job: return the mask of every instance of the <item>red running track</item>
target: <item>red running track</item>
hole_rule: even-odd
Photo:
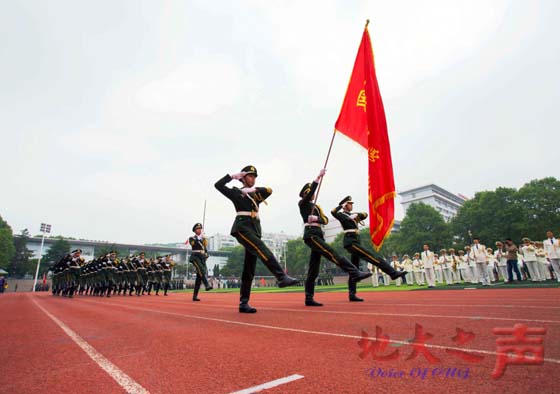
[[[380,292],[361,293],[365,303],[348,303],[345,293],[319,293],[316,298],[326,304],[321,308],[305,308],[302,293],[254,293],[251,304],[260,310],[254,315],[238,314],[237,309],[238,294],[202,293],[202,302],[192,303],[188,293],[155,296],[102,298],[81,296],[69,299],[43,294],[5,294],[0,297],[4,328],[0,348],[2,359],[2,380],[0,392],[11,393],[231,393],[288,377],[296,379],[259,392],[268,394],[285,393],[531,393],[559,393],[557,373],[560,363],[560,322],[559,289],[456,290],[450,291]],[[544,365],[509,365],[500,379],[491,378],[497,357],[496,337],[492,331],[493,327],[513,327],[516,323],[547,328],[544,337]],[[363,329],[374,339],[377,325],[392,341],[379,355],[387,355],[399,350],[395,360],[375,361],[371,354],[362,359],[358,356],[362,350],[358,344]],[[421,354],[410,360],[416,323],[434,337],[426,340],[427,350],[440,360],[432,364]],[[482,358],[480,362],[466,361],[447,351],[460,349]],[[461,344],[453,341],[457,328],[474,333],[474,338]],[[401,377],[377,377],[378,368],[403,373]],[[461,370],[462,376],[445,376],[445,371]],[[416,375],[426,370],[424,378]]]

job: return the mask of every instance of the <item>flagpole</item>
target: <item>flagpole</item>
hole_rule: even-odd
[[[327,165],[330,155],[334,141],[336,134],[336,129],[334,129],[330,144],[325,162],[323,168],[326,169]],[[318,199],[319,194],[321,187],[323,179],[323,176],[319,181],[318,187],[317,190],[313,204],[313,207],[312,212],[314,208]]]

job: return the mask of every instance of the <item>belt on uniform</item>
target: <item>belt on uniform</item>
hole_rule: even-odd
[[[205,251],[199,250],[192,250],[192,253],[207,253]]]
[[[258,212],[252,211],[238,211],[237,214],[237,216],[247,216],[253,218],[259,218]]]
[[[304,226],[307,227],[321,227],[321,224],[317,223],[305,223]]]
[[[356,229],[347,229],[349,230],[344,230],[344,233],[356,233],[360,230]]]

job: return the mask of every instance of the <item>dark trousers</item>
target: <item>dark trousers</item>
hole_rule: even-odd
[[[311,249],[311,254],[309,264],[308,272],[305,284],[305,294],[307,299],[312,299],[314,295],[315,282],[319,273],[320,267],[320,261],[321,257],[324,257],[341,268],[343,270],[349,274],[351,280],[359,274],[359,270],[357,266],[344,257],[339,255],[330,245],[326,243],[322,237],[316,235],[312,235],[308,238],[304,239],[305,244]]]
[[[238,232],[233,235],[245,249],[244,265],[241,279],[240,294],[240,303],[244,304],[248,303],[250,297],[251,287],[255,272],[257,259],[261,260],[278,281],[282,280],[286,275],[274,255],[264,243],[257,234],[250,232]]]
[[[514,270],[519,281],[521,281],[522,277],[518,267],[518,260],[507,260],[508,281],[511,282],[513,281],[513,272]]]
[[[199,292],[200,287],[203,282],[205,287],[206,288],[210,287],[207,278],[207,268],[204,257],[193,257],[191,260],[196,271],[196,277],[193,295],[193,298],[196,298]]]

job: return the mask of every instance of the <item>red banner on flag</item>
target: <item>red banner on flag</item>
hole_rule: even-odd
[[[369,172],[368,180],[371,241],[376,249],[380,249],[386,236],[390,233],[394,220],[394,200],[396,196],[391,155],[384,109],[375,72],[373,51],[368,30],[366,25],[356,59],[351,77],[339,117],[334,128],[367,149],[368,154]]]

